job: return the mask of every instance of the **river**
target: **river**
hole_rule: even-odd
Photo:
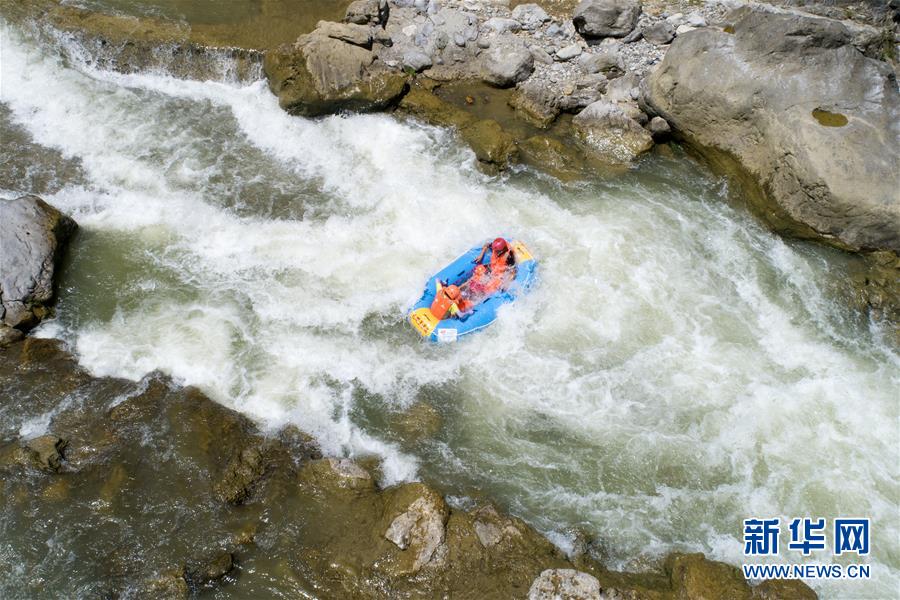
[[[814,585],[824,598],[887,597],[896,592],[900,563],[895,541],[900,537],[900,402],[900,358],[879,327],[848,309],[841,296],[848,265],[843,254],[813,244],[783,240],[760,226],[739,201],[739,192],[676,149],[644,158],[634,170],[564,185],[529,169],[488,178],[452,132],[387,115],[333,116],[315,121],[286,115],[263,82],[183,81],[158,73],[122,74],[97,70],[4,24],[2,34],[0,129],[5,145],[0,171],[6,197],[33,190],[81,224],[61,282],[57,318],[42,325],[37,335],[62,338],[91,373],[137,379],[157,369],[274,429],[291,422],[314,435],[327,454],[380,457],[383,484],[421,478],[436,483],[463,506],[473,497],[488,497],[567,547],[579,531],[600,540],[605,559],[615,567],[641,569],[672,549],[696,550],[735,564],[742,563],[741,521],[752,516],[811,517],[870,516],[873,521],[872,581]],[[422,343],[404,319],[427,277],[462,251],[502,231],[526,241],[541,265],[536,290],[504,310],[493,327],[455,345],[433,346]],[[429,414],[434,426],[412,436],[402,424],[407,411]],[[837,561],[830,552],[811,557],[819,562]]]

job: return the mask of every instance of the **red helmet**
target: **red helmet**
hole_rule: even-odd
[[[458,286],[454,285],[450,285],[446,287],[445,286],[444,291],[448,298],[452,300],[456,300],[460,295],[460,290]]]
[[[491,246],[494,253],[499,253],[504,251],[508,249],[508,246],[506,240],[498,237],[492,242]]]

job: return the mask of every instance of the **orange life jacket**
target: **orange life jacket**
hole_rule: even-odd
[[[443,288],[436,294],[435,300],[432,302],[430,310],[437,320],[442,320],[450,316],[456,315],[459,311],[459,308],[456,302],[448,296]]]

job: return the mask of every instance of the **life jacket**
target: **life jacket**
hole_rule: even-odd
[[[508,262],[510,259],[512,251],[510,247],[506,252],[501,255],[498,255],[492,251],[490,259],[490,270],[491,276],[495,278],[503,276],[508,266]]]
[[[437,293],[434,300],[431,305],[430,310],[437,320],[442,320],[450,316],[454,316],[460,311],[459,307],[455,301],[448,296],[444,288],[441,288]]]

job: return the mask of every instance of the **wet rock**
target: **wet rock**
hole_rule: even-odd
[[[527,139],[519,145],[521,155],[524,163],[543,171],[563,181],[572,181],[584,175],[585,167],[581,153],[574,147],[566,144],[559,140],[551,137],[539,135]]]
[[[486,82],[499,87],[509,87],[528,78],[534,70],[534,58],[524,42],[514,36],[499,36],[487,51],[482,53],[481,68],[481,78]]]
[[[394,566],[393,573],[401,575],[415,574],[434,560],[440,558],[439,550],[444,543],[449,510],[444,501],[436,492],[420,484],[412,484],[398,494],[396,503],[387,510],[395,512],[402,511],[394,517],[384,534],[385,538],[394,543],[403,553],[403,559]],[[414,499],[406,505],[405,500],[412,495]]]
[[[513,519],[503,516],[492,506],[484,506],[473,512],[472,516],[474,517],[473,528],[480,544],[486,548],[492,548],[500,544],[506,539],[521,538],[523,534],[523,530]]]
[[[515,7],[512,11],[512,18],[521,23],[522,27],[527,30],[536,30],[544,23],[550,20],[550,16],[538,4],[529,3],[527,4],[521,4]]]
[[[625,37],[634,30],[641,12],[641,6],[639,0],[582,0],[576,8],[573,17],[573,22],[579,34],[590,39],[610,37]]]
[[[571,569],[547,569],[534,581],[528,593],[528,600],[555,600],[559,598],[570,600],[601,600],[601,594],[600,583],[597,578],[589,574]]]
[[[137,597],[143,597],[164,600],[174,600],[187,599],[190,594],[190,589],[184,575],[184,571],[180,569],[160,575],[145,582],[137,589]]]
[[[0,348],[3,348],[22,339],[24,337],[24,333],[20,330],[9,326],[5,324],[0,323]]]
[[[212,558],[185,570],[185,578],[189,585],[194,589],[208,587],[217,582],[231,572],[234,567],[234,557],[232,553],[228,552],[222,552]]]
[[[300,472],[300,480],[310,485],[330,490],[368,491],[374,489],[374,480],[371,474],[359,464],[349,459],[325,458],[325,459],[309,461]]]
[[[875,319],[887,321],[892,324],[896,340],[900,345],[900,257],[890,251],[879,251],[865,255],[865,260],[852,266],[850,272],[850,282],[853,296],[851,300],[858,308]]]
[[[573,119],[573,125],[587,152],[602,161],[614,164],[627,164],[643,153],[649,151],[653,145],[651,134],[643,128],[615,103],[604,100],[600,100],[587,107]]]
[[[500,170],[506,169],[510,163],[516,159],[518,150],[514,138],[501,127],[495,120],[487,119],[475,122],[461,130],[461,135],[464,141],[470,145],[481,165],[488,168],[488,172],[492,172],[493,169]]]
[[[0,323],[26,331],[36,324],[47,312],[54,299],[54,278],[67,243],[77,227],[74,221],[33,194],[13,199],[0,199]],[[8,339],[16,334],[6,334]]]
[[[9,444],[4,448],[0,449],[0,469],[14,467],[28,468],[51,473],[58,472],[61,466],[67,441],[53,435],[43,435],[24,442],[20,444],[16,443]]]
[[[345,22],[363,25],[369,24],[378,25],[383,25],[387,22],[389,14],[389,6],[387,0],[355,0],[348,5],[346,12]]]
[[[266,463],[265,450],[261,444],[256,444],[245,448],[236,454],[227,466],[222,476],[216,485],[215,489],[218,496],[222,501],[234,505],[240,505],[249,499],[258,481],[264,476],[266,469]]]
[[[415,117],[440,126],[461,128],[475,121],[476,117],[454,105],[441,99],[429,90],[418,84],[411,86],[409,93],[404,96],[399,105],[401,110]]]
[[[767,580],[752,588],[752,596],[753,600],[816,600],[817,596],[815,592],[804,583],[798,580]]]
[[[524,120],[539,128],[547,128],[556,118],[560,112],[556,94],[544,82],[537,80],[529,80],[519,85],[511,97],[509,103]]]
[[[676,553],[666,557],[665,570],[670,576],[675,596],[680,599],[703,598],[707,600],[750,600],[752,591],[738,568],[727,564],[706,559],[703,554],[680,554]]]
[[[658,45],[662,45],[670,43],[675,37],[676,33],[675,27],[670,23],[666,21],[660,21],[648,27],[643,29],[643,38],[649,42]]]
[[[900,249],[900,167],[896,152],[900,114],[900,98],[894,73],[888,64],[869,58],[854,45],[854,33],[844,23],[794,12],[771,12],[745,7],[727,15],[733,33],[709,27],[676,38],[658,69],[645,81],[643,99],[650,110],[667,120],[675,132],[716,165],[758,186],[747,190],[751,205],[777,230],[800,237],[813,238],[850,250]]]
[[[301,37],[296,44],[282,46],[266,53],[264,67],[270,88],[278,96],[280,105],[290,113],[308,116],[314,116],[343,111],[368,111],[382,109],[396,101],[406,91],[406,78],[403,74],[391,71],[376,61],[374,54],[368,49],[330,37],[331,25]]]

